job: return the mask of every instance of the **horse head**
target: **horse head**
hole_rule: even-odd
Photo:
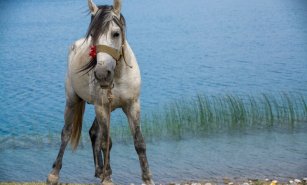
[[[113,82],[115,68],[117,64],[124,56],[123,49],[125,42],[125,20],[121,13],[121,0],[114,0],[113,6],[104,5],[102,6],[97,6],[92,0],[88,0],[88,4],[91,15],[91,22],[87,31],[86,38],[91,40],[92,44],[92,60],[86,68],[94,70],[94,75],[99,84],[103,88],[107,88],[111,86]]]

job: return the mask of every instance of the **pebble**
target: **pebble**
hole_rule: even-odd
[[[278,181],[277,180],[273,180],[270,184],[271,185],[276,185]]]
[[[250,184],[246,182],[241,185],[248,185]]]
[[[233,185],[234,183],[233,182],[229,182],[228,185]]]
[[[199,183],[193,183],[190,185],[202,185]]]
[[[289,180],[289,183],[292,184],[295,182],[293,180]]]
[[[264,180],[268,182],[269,180],[270,179],[266,179]]]
[[[301,183],[301,180],[297,179],[295,179],[294,182],[299,183]]]
[[[205,183],[205,185],[213,185],[210,183]]]

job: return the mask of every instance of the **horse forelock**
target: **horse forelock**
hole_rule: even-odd
[[[126,25],[125,19],[121,14],[119,19],[116,15],[115,17],[114,13],[113,6],[105,5],[100,5],[99,7],[98,5],[98,10],[96,14],[91,16],[91,21],[86,34],[86,39],[90,38],[91,36],[93,44],[95,44],[97,41],[100,35],[104,33],[108,30],[109,26],[109,24],[113,21],[120,27],[123,32],[124,36],[125,35]]]

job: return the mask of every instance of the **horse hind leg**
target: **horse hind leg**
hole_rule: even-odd
[[[106,170],[106,174],[103,174],[103,164],[104,166],[102,159],[101,150],[98,155],[96,157],[95,146],[97,142],[97,140],[96,142],[99,127],[97,119],[94,120],[92,126],[89,131],[89,133],[91,140],[92,144],[93,154],[95,169],[95,177],[101,178],[101,179],[103,182],[103,184],[112,184],[112,180],[111,178],[112,172],[111,167],[109,162],[107,165]],[[107,146],[107,130],[106,125],[104,125],[103,130],[103,139],[101,148],[102,148],[104,159],[106,158]],[[112,147],[112,142],[110,137],[109,154]],[[110,161],[110,155],[108,155],[108,161]]]
[[[80,132],[73,135],[76,135],[72,137],[80,137],[80,135],[82,124],[83,115],[85,107],[85,102],[75,95],[74,99],[73,100],[75,101],[67,100],[66,103],[65,112],[64,117],[65,123],[61,133],[61,145],[56,159],[54,163],[53,162],[52,170],[49,174],[47,180],[47,184],[58,184],[59,176],[60,171],[62,167],[62,161],[64,154],[66,146],[70,139],[73,139],[75,143],[72,143],[73,147],[74,148],[75,148],[77,143],[78,143],[79,138],[75,139],[71,137],[73,132]]]
[[[89,133],[91,141],[93,153],[94,164],[95,170],[95,177],[99,178],[102,174],[103,173],[102,170],[103,168],[102,155],[100,150],[98,156],[96,156],[95,148],[97,136],[98,128],[98,123],[96,117],[95,118],[91,127],[89,131]],[[97,165],[100,168],[96,168]]]

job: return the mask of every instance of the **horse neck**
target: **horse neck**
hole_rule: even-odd
[[[136,59],[133,52],[128,43],[126,39],[125,41],[124,52],[124,56],[118,63],[115,70],[115,78],[121,78],[125,76],[130,74],[130,71],[138,70],[138,68],[137,64]]]

